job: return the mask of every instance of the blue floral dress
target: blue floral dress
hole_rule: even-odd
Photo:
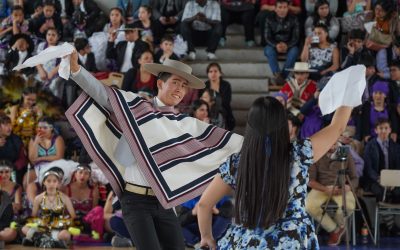
[[[310,139],[292,142],[292,155],[293,159],[289,191],[289,198],[288,205],[284,214],[276,223],[268,228],[262,228],[250,229],[234,223],[229,227],[224,237],[218,241],[218,249],[281,249],[319,249],[318,239],[315,233],[313,224],[305,210],[305,200],[307,192],[307,185],[309,180],[308,169],[313,162],[313,153]],[[225,163],[221,165],[220,170],[221,177],[225,183],[235,189],[236,185],[236,174],[239,161],[240,155],[234,153]]]

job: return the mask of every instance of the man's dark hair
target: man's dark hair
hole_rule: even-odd
[[[44,1],[43,2],[43,7],[46,6],[53,6],[51,7],[56,8],[55,2],[51,0],[46,0]]]
[[[12,13],[13,11],[22,10],[20,11],[24,12],[24,10],[22,6],[20,5],[14,5],[12,8]]]
[[[174,43],[174,40],[172,36],[167,34],[168,35],[163,36],[161,40],[161,43],[165,42],[163,41],[168,41]]]
[[[171,73],[165,72],[160,72],[158,76],[158,79],[163,80],[161,81],[166,82],[172,75]]]
[[[85,49],[85,48],[89,43],[88,39],[84,38],[77,38],[76,40],[75,38],[74,44],[77,51],[79,51]]]
[[[375,123],[375,128],[376,128],[381,125],[384,124],[389,124],[390,127],[391,125],[391,124],[389,120],[390,119],[384,118],[378,118],[376,122]]]
[[[275,5],[276,6],[279,4],[285,3],[289,5],[290,3],[290,1],[288,0],[276,0]]]
[[[395,60],[391,62],[390,63],[390,67],[396,67],[400,69],[400,60]]]

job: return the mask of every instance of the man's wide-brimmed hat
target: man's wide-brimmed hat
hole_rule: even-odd
[[[203,81],[192,74],[192,68],[189,66],[179,61],[168,59],[166,59],[163,63],[163,64],[152,63],[144,64],[143,66],[145,70],[156,76],[160,75],[159,74],[164,72],[169,73],[180,76],[181,77],[188,81],[188,86],[195,89],[201,89],[205,88],[205,85]]]
[[[309,73],[316,72],[318,71],[314,69],[310,69],[309,66],[310,65],[306,62],[296,62],[294,68],[290,69],[286,69],[289,71],[298,72],[307,72]]]

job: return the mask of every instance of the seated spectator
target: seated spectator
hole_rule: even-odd
[[[79,9],[76,9],[73,13],[70,21],[69,21],[64,24],[63,31],[63,40],[71,42],[78,38],[89,38],[88,33],[86,28],[87,24],[87,20],[85,18],[85,13]]]
[[[97,72],[96,63],[94,55],[91,51],[91,46],[86,38],[77,38],[79,39],[75,39],[74,44],[76,49],[78,53],[78,63],[83,66],[90,72]]]
[[[296,62],[295,67],[288,70],[293,71],[294,75],[293,77],[289,77],[287,81],[280,91],[286,95],[288,99],[287,100],[287,107],[293,114],[297,115],[299,112],[299,110],[303,105],[306,102],[313,96],[316,90],[316,85],[315,81],[309,79],[309,74],[316,71],[309,68],[308,63],[300,62]]]
[[[161,39],[160,48],[157,52],[154,57],[154,62],[162,64],[165,60],[166,59],[179,60],[179,58],[173,51],[174,45],[174,41],[173,37],[169,35],[166,35]]]
[[[149,49],[149,45],[141,40],[140,29],[137,22],[132,24],[127,24],[124,29],[126,41],[120,41],[115,46],[115,42],[117,38],[117,33],[113,32],[109,34],[109,38],[107,46],[106,55],[107,59],[115,59],[117,67],[117,71],[124,73],[133,68],[137,68],[138,64],[137,60],[144,50]]]
[[[28,20],[30,21],[34,19],[39,17],[43,12],[43,5],[42,1],[36,1],[33,5],[33,13],[29,13],[28,18],[29,16]],[[27,12],[26,14],[28,14]]]
[[[255,4],[255,1],[243,0],[223,0],[221,3],[222,34],[222,36],[218,45],[225,46],[226,37],[225,33],[228,26],[229,25],[235,22],[242,24],[244,26],[245,38],[245,42],[247,47],[251,47],[255,46],[254,29]]]
[[[144,69],[143,65],[147,63],[153,63],[153,53],[149,50],[144,50],[141,54],[138,60],[139,68],[132,68],[124,74],[124,78],[121,89],[127,91],[131,91],[135,93],[139,93],[139,92],[144,90],[149,92],[150,98],[156,95],[157,87],[157,78],[152,74]]]
[[[150,6],[152,6],[154,19],[159,21],[161,25],[161,30],[162,28],[161,34],[164,35],[166,30],[170,28],[174,30],[174,33],[179,33],[179,26],[181,22],[186,0],[150,0]]]
[[[29,35],[21,33],[22,34],[17,34],[11,37],[10,44],[10,49],[7,53],[5,63],[5,67],[8,72],[13,74],[13,68],[17,66],[22,64],[25,60],[31,57],[34,49],[34,43]],[[34,73],[34,68],[25,68],[17,72],[19,72],[27,77]]]
[[[141,6],[139,9],[139,20],[137,21],[139,25],[137,26],[142,29],[141,32],[141,36],[142,40],[149,43],[150,47],[157,46],[160,44],[162,34],[160,26],[158,20],[154,20],[152,17],[152,9],[150,6],[146,5],[145,6]]]
[[[364,30],[358,29],[354,29],[352,30],[351,30],[348,37],[348,41],[346,45],[347,46],[342,49],[342,60],[341,69],[345,69],[351,66],[359,64],[362,64],[361,60],[368,56],[372,56],[372,53],[364,46],[364,42],[366,34]]]
[[[25,237],[22,242],[22,246],[54,247],[55,248],[67,248],[67,242],[71,240],[71,235],[67,229],[71,224],[72,220],[76,217],[72,203],[68,196],[59,191],[59,185],[61,182],[61,178],[57,172],[53,171],[47,171],[44,175],[42,183],[44,191],[36,197],[33,204],[32,215],[33,219],[32,222],[37,223],[38,227],[33,227],[28,224],[23,227],[21,231]],[[68,216],[66,212],[70,213]]]
[[[383,118],[378,118],[375,125],[375,130],[377,137],[372,139],[366,144],[364,152],[364,162],[365,160],[364,174],[362,180],[363,187],[365,191],[372,192],[376,197],[378,201],[382,201],[384,189],[379,182],[381,169],[400,169],[400,146],[391,139],[390,135],[392,131],[390,121]],[[392,196],[388,201],[395,203],[400,203],[400,188],[393,189],[388,189],[387,197]]]
[[[134,22],[134,20],[137,20],[138,18],[138,14],[140,6],[149,4],[149,1],[147,0],[118,0],[117,7],[118,7],[123,10],[125,19],[127,24],[130,24]]]
[[[387,48],[379,50],[376,56],[376,60],[377,64],[376,64],[378,72],[378,75],[382,78],[386,79],[390,79],[391,78],[390,71],[390,66],[393,61],[397,61],[400,60],[400,36],[397,36],[394,40],[392,45]]]
[[[291,142],[296,141],[298,140],[298,136],[301,125],[301,123],[299,119],[296,116],[289,112],[288,114],[287,112],[288,119],[288,123],[290,140]]]
[[[1,190],[7,192],[12,202],[12,205],[14,214],[13,218],[17,218],[22,208],[22,188],[20,185],[16,183],[16,181],[11,179],[11,173],[13,172],[13,168],[12,163],[6,160],[0,160],[0,180]]]
[[[222,106],[222,99],[220,94],[212,89],[208,88],[204,89],[204,90],[200,96],[200,99],[204,101],[208,104],[209,110],[208,114],[210,119],[210,124],[217,126],[221,128],[225,128],[226,124],[223,107]]]
[[[117,31],[121,29],[123,30],[125,27],[122,9],[118,8],[119,7],[115,7],[110,9],[109,20],[110,21],[104,25],[103,31],[107,34],[109,34],[113,32],[117,32],[117,37],[115,41],[116,44],[121,41],[125,40],[125,36],[123,32],[119,32]]]
[[[206,85],[205,89],[210,89],[214,91],[219,95],[221,99],[221,103],[223,111],[225,123],[225,129],[229,130],[233,130],[235,126],[235,119],[232,112],[231,103],[232,95],[231,84],[227,81],[223,79],[222,75],[223,75],[221,67],[218,63],[210,63],[207,67],[207,74],[208,78],[204,85]],[[200,95],[202,95],[202,91],[200,91]]]
[[[71,17],[75,15],[82,15],[85,22],[80,28],[84,31],[87,37],[89,37],[95,32],[101,31],[107,21],[107,18],[98,6],[95,1],[91,0],[72,0],[73,8],[70,8],[70,13],[66,13]]]
[[[278,91],[280,92],[276,92],[272,94],[272,98],[273,97],[279,101],[285,108],[286,109],[287,109],[287,105],[288,97],[285,93]]]
[[[18,234],[17,231],[9,227],[13,219],[13,212],[12,201],[6,191],[0,190],[0,248],[1,246],[4,250],[5,241],[6,243],[10,243],[12,242],[16,239]]]
[[[193,247],[200,242],[200,233],[197,218],[198,203],[200,199],[200,196],[193,199],[182,204],[181,210],[179,214],[179,219],[182,229],[185,242],[187,246]],[[231,221],[233,208],[232,202],[225,196],[220,200],[212,210],[212,233],[213,237],[217,240],[222,237]]]
[[[32,87],[28,87],[22,90],[21,98],[18,104],[11,106],[6,112],[9,116],[11,120],[12,127],[13,133],[21,138],[24,144],[25,148],[29,148],[28,147],[29,142],[36,132],[36,127],[38,119],[44,114],[40,107],[36,105],[37,103],[37,89]]]
[[[62,34],[63,30],[63,24],[62,24],[60,16],[55,12],[55,6],[54,2],[50,0],[47,0],[43,2],[43,13],[39,16],[31,20],[31,27],[32,33],[36,34],[39,38],[41,38],[45,39],[47,35],[47,31],[51,28],[55,30],[57,34],[57,35]]]
[[[386,97],[388,96],[389,92],[389,87],[387,82],[383,81],[377,81],[372,87],[372,101],[364,103],[362,107],[362,115],[361,119],[362,123],[362,128],[360,128],[362,132],[362,139],[366,142],[373,137],[377,136],[376,132],[375,125],[379,118],[384,118],[389,120],[392,128],[392,132],[390,136],[392,140],[397,141],[398,118],[397,113],[393,106],[386,101]]]
[[[342,208],[343,208],[343,199],[341,186],[335,186],[337,178],[341,177],[337,175],[342,168],[342,164],[339,159],[338,155],[340,144],[336,143],[322,158],[310,167],[309,172],[310,180],[308,186],[312,188],[306,198],[306,210],[314,220],[318,221],[321,225],[329,234],[328,246],[335,246],[340,244],[342,236],[345,230],[345,220]],[[348,176],[351,182],[344,185],[345,190],[345,194],[347,214],[349,215],[354,212],[355,206],[355,199],[351,189],[351,185],[354,189],[358,186],[358,177],[357,177],[353,159],[350,153],[346,152],[347,156],[344,165],[345,169],[348,170]],[[330,217],[328,213],[322,213],[324,205],[330,198],[337,206],[336,213],[334,219]]]
[[[11,119],[3,113],[0,114],[0,158],[8,161],[15,167],[16,175],[16,183],[22,183],[22,178],[25,172],[26,172],[26,168],[28,161],[23,143],[20,137],[12,133]]]
[[[340,30],[340,25],[338,20],[330,11],[330,2],[327,0],[318,0],[315,4],[315,9],[312,15],[308,17],[305,23],[305,33],[306,37],[312,37],[314,34],[314,27],[321,23],[327,26],[328,30],[329,39],[335,42],[338,37]]]
[[[336,46],[336,45],[331,43],[328,36],[328,29],[326,25],[322,24],[317,24],[314,28],[314,33],[312,37],[307,37],[305,41],[304,47],[301,56],[301,61],[309,63],[311,69],[318,71],[315,73],[311,73],[310,79],[318,80],[322,77],[327,76],[331,76],[338,70],[340,65],[339,58],[339,51]]]
[[[381,49],[387,48],[391,44],[393,35],[397,29],[398,24],[397,23],[398,19],[396,16],[396,8],[392,1],[380,0],[375,4],[374,11],[376,24],[372,28],[371,33],[366,43],[366,47],[372,50],[378,51]],[[375,37],[374,33],[380,34]]]
[[[27,178],[29,178],[29,182],[33,182],[40,175],[41,165],[44,163],[55,161],[64,158],[65,146],[63,138],[55,131],[53,119],[47,117],[43,117],[39,119],[37,126],[37,133],[30,141],[28,150],[30,162],[35,166],[33,170],[27,173]]]
[[[109,191],[106,202],[104,206],[104,211],[105,229],[109,232],[115,233],[111,241],[111,245],[114,247],[134,247],[129,233],[123,220],[121,208],[115,209],[114,206],[113,201],[115,197],[113,191]],[[118,201],[114,203],[120,203]]]
[[[7,43],[9,39],[11,39],[12,34],[13,35],[20,34],[20,33],[29,34],[29,25],[28,21],[24,19],[24,9],[21,7],[23,6],[15,5],[12,9],[11,15],[6,18],[2,20],[1,24],[0,33],[0,37],[2,41],[2,43]]]
[[[266,46],[267,44],[266,40],[265,39],[265,29],[266,21],[267,17],[274,14],[276,10],[276,5],[277,1],[275,0],[261,0],[260,3],[260,10],[256,17],[256,21],[258,24],[260,29],[261,41],[261,46]],[[292,0],[290,1],[288,0],[289,8],[289,13],[296,16],[300,15],[302,11],[301,5],[301,1],[299,0]]]
[[[191,0],[186,3],[182,17],[181,32],[183,39],[187,42],[188,48],[188,60],[196,60],[195,45],[197,43],[196,45],[207,45],[206,51],[208,60],[216,60],[217,58],[215,52],[222,34],[221,15],[220,6],[218,2],[211,0]]]
[[[287,0],[276,0],[274,13],[267,17],[264,36],[267,44],[264,50],[264,53],[268,60],[268,63],[275,78],[274,80],[276,84],[283,85],[284,81],[288,74],[287,68],[292,68],[298,56],[299,51],[298,46],[300,32],[300,28],[298,20],[295,16],[289,13],[289,4]],[[286,58],[284,66],[282,70],[280,70],[278,62],[278,55],[286,55]]]
[[[305,0],[305,9],[307,13],[308,16],[311,16],[315,14],[316,10],[316,6],[318,2],[325,2],[323,1],[309,0]],[[339,4],[339,0],[327,0],[327,1],[329,4],[329,14],[330,12],[332,16],[336,16],[336,14],[338,10]]]
[[[207,123],[210,123],[210,119],[208,113],[209,115],[209,110],[208,103],[203,100],[200,99],[196,100],[192,103],[192,109],[189,115],[200,120]]]

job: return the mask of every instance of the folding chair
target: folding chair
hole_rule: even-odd
[[[385,215],[389,214],[396,215],[400,215],[400,204],[393,204],[385,202],[387,190],[387,188],[392,187],[400,187],[400,170],[392,170],[386,169],[381,171],[380,180],[380,185],[384,187],[384,191],[383,200],[377,203],[375,211],[375,217],[374,236],[375,244],[378,244],[380,236],[380,231],[379,233],[380,225],[380,215]]]

